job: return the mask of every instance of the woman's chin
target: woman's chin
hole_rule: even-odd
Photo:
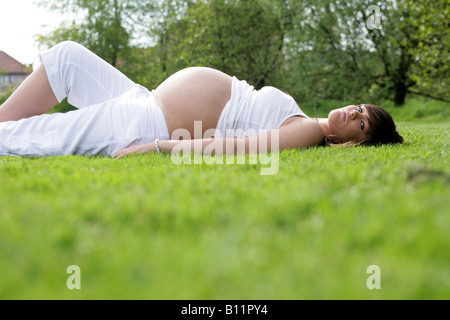
[[[330,127],[335,126],[338,122],[339,124],[339,118],[340,120],[342,116],[341,115],[342,113],[340,109],[337,109],[333,110],[329,113],[328,120]]]

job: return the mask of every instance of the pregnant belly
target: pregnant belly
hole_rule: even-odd
[[[165,118],[171,136],[176,129],[185,129],[189,131],[192,137],[194,137],[194,123],[201,120],[202,126],[202,136],[206,130],[216,128],[220,116],[224,107],[231,97],[232,77],[220,71],[214,69],[201,67],[194,67],[181,70],[168,78],[154,91],[155,97],[160,105]]]

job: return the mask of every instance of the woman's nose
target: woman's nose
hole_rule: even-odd
[[[354,110],[350,112],[350,116],[352,120],[357,119],[360,113],[358,111]]]

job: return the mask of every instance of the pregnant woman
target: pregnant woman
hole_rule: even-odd
[[[289,148],[301,148],[311,146],[333,144],[358,145],[374,145],[390,143],[401,143],[403,139],[396,130],[396,126],[390,115],[383,108],[373,105],[353,105],[332,111],[326,119],[310,119],[299,107],[292,97],[273,87],[267,87],[257,90],[245,82],[214,69],[198,67],[184,69],[169,77],[155,90],[151,91],[135,83],[89,50],[74,42],[65,41],[40,54],[42,63],[21,85],[0,108],[0,155],[20,155],[47,156],[77,154],[84,155],[95,155],[102,154],[118,157],[136,153],[161,152],[169,153],[175,150],[193,150],[196,145],[200,150],[211,149],[212,145],[225,147],[215,150],[231,150],[234,155],[238,150],[238,144],[246,147],[240,151],[247,153],[259,151],[262,141],[265,151],[277,151]],[[45,114],[65,98],[79,110],[64,113]],[[251,139],[258,141],[256,148],[251,148]],[[277,139],[276,150],[273,150],[273,139]]]

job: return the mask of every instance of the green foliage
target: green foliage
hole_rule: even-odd
[[[38,4],[60,13],[72,13],[77,19],[63,22],[61,26],[56,30],[47,35],[41,35],[39,41],[41,45],[51,46],[65,40],[72,40],[81,43],[113,65],[116,66],[118,59],[126,56],[126,52],[129,47],[129,34],[133,29],[133,21],[127,18],[135,11],[136,2],[127,0],[96,0],[92,1],[80,0],[71,0],[62,2],[54,0],[43,0]]]
[[[382,104],[390,113],[394,119],[398,119],[400,121],[407,121],[424,123],[437,122],[450,122],[450,103],[448,102],[426,98],[419,96],[415,97],[412,97],[407,100],[403,108],[395,108],[393,101],[387,101]]]
[[[229,1],[217,0],[215,1],[196,1],[185,8],[169,3],[161,2],[160,7],[160,20],[152,32],[159,39],[159,43],[153,51],[157,56],[155,57],[159,65],[159,69],[167,76],[183,68],[197,65],[213,67],[247,80],[259,88],[265,85],[271,75],[280,69],[284,39],[284,23],[280,16],[277,8],[273,8],[265,1]],[[155,67],[154,62],[150,65],[147,61],[146,67]]]
[[[424,0],[426,1],[410,2],[409,4],[411,11],[415,13],[414,19],[412,22],[418,31],[412,34],[418,45],[411,49],[411,53],[415,58],[415,62],[412,67],[413,72],[412,77],[417,86],[414,91],[425,93],[425,94],[450,100],[449,82],[450,76],[450,59],[449,46],[450,42],[449,25],[449,5],[444,1],[436,1]]]
[[[53,109],[48,112],[49,113],[55,113],[60,112],[64,113],[70,111],[75,110],[77,109],[68,103],[67,99],[64,99],[61,103],[57,104]]]
[[[187,36],[178,38],[188,40],[185,44],[181,43],[184,50],[180,55],[189,57],[189,63],[208,65],[222,70],[227,73],[235,75],[242,79],[246,79],[258,88],[265,85],[269,76],[279,68],[279,61],[281,57],[284,38],[282,22],[278,17],[275,10],[262,1],[215,1],[208,4],[199,2],[199,7],[187,12],[184,21]]]
[[[303,78],[300,82],[294,74],[289,81],[303,87],[296,90],[307,99],[313,96],[328,99],[360,99],[373,100],[388,98],[394,100],[396,105],[403,105],[407,92],[412,91],[427,93],[426,86],[433,82],[432,87],[438,89],[432,93],[435,97],[444,98],[449,94],[444,85],[448,79],[448,34],[444,30],[448,29],[441,10],[444,2],[434,1],[430,8],[425,5],[415,5],[410,1],[386,1],[378,3],[379,13],[367,10],[373,2],[367,1],[325,1],[305,1],[299,2],[296,21],[302,22],[294,28],[288,54],[289,63],[293,69],[302,72]],[[371,29],[368,21],[379,15],[379,28]],[[427,47],[423,44],[431,41],[434,45]],[[434,57],[428,60],[424,57]]]
[[[0,94],[0,105],[4,103],[14,91],[15,89],[14,87],[10,87],[1,93]]]
[[[403,104],[407,93],[421,94],[440,99],[448,99],[449,60],[448,47],[448,8],[445,1],[429,1],[389,0],[378,3],[379,12],[367,10],[373,3],[367,0],[339,1],[335,0],[303,1],[281,0],[204,0],[148,1],[126,0],[91,1],[79,0],[44,0],[40,4],[58,12],[71,12],[76,19],[69,21],[53,32],[43,36],[41,43],[48,46],[63,40],[70,39],[80,42],[120,69],[135,81],[152,88],[181,68],[197,65],[214,67],[248,81],[259,88],[265,85],[273,85],[291,93],[299,102],[324,99],[377,101],[390,98],[397,106]],[[369,20],[377,21],[381,22],[372,30]]]

